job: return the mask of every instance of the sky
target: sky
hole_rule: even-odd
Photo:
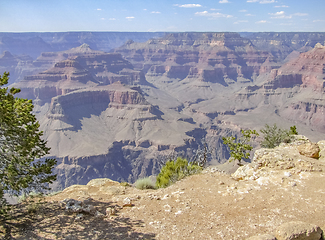
[[[325,0],[66,0],[65,0],[0,0],[0,32],[56,32],[79,31],[108,31],[131,32],[183,32],[187,31],[204,32],[272,32],[325,32]]]

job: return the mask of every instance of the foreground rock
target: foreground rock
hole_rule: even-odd
[[[153,236],[157,239],[196,239],[271,240],[280,239],[319,240],[325,223],[324,217],[325,207],[324,201],[325,195],[325,162],[301,155],[297,149],[301,145],[310,142],[306,137],[298,136],[296,140],[289,144],[284,144],[274,149],[262,149],[257,152],[253,162],[238,169],[234,176],[243,173],[247,174],[236,180],[217,166],[208,167],[201,174],[188,177],[165,189],[151,190],[140,190],[129,187],[123,187],[119,183],[106,179],[91,180],[88,185],[71,186],[53,197],[49,197],[48,201],[60,202],[66,198],[72,198],[80,201],[84,199],[91,198],[106,205],[100,211],[104,216],[101,227],[106,226],[114,221],[121,221],[126,218],[135,221],[141,221],[141,224],[132,226],[132,231]],[[73,213],[72,227],[80,223],[82,227],[89,221],[97,221],[95,216],[85,214],[83,219],[76,221],[77,213]],[[103,232],[99,237],[106,238],[108,233]],[[68,231],[71,235],[75,233],[72,228]],[[39,229],[42,233],[46,236],[46,230]],[[102,230],[97,227],[93,227],[98,231]],[[168,229],[169,234],[165,235]]]
[[[292,222],[289,222],[282,225],[277,229],[276,234],[278,240],[320,240],[322,236],[323,231],[321,230],[319,226],[312,224],[307,223],[300,221],[296,221]]]
[[[289,176],[303,172],[321,172],[325,171],[325,166],[324,162],[318,160],[320,149],[319,145],[315,143],[311,143],[308,139],[303,136],[297,135],[291,143],[287,144],[281,144],[280,146],[273,149],[269,149],[263,148],[256,151],[252,163],[246,165],[238,169],[232,176],[235,180],[257,180],[263,183],[270,181],[282,180],[277,178],[271,170],[285,170],[285,174]]]

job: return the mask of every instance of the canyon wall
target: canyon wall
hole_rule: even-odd
[[[295,124],[299,131],[315,140],[319,140],[324,133],[324,47],[319,44],[314,45],[312,39],[322,40],[323,34],[261,34],[213,33],[171,33],[139,43],[133,38],[109,53],[98,50],[110,46],[109,39],[105,34],[76,33],[56,34],[43,34],[45,44],[40,42],[40,50],[47,50],[34,60],[28,56],[14,55],[15,52],[4,52],[0,58],[0,67],[12,69],[16,84],[11,85],[22,89],[20,97],[33,99],[35,107],[34,111],[41,125],[42,130],[51,150],[51,156],[58,159],[56,170],[59,176],[54,188],[60,189],[75,184],[85,184],[93,178],[106,177],[116,180],[134,182],[137,178],[157,174],[163,162],[170,156],[179,154],[192,159],[196,153],[206,145],[210,148],[209,163],[214,164],[225,162],[229,157],[229,152],[222,142],[222,137],[232,135],[239,136],[240,130],[250,128],[258,130],[266,124],[276,123],[285,129]],[[20,42],[26,42],[31,35],[21,34]],[[147,33],[141,39],[157,35]],[[54,52],[54,46],[63,48]],[[258,139],[252,145],[258,146]],[[62,49],[71,45],[72,49]],[[259,37],[265,35],[265,41]],[[293,41],[298,36],[299,41]],[[140,38],[141,34],[134,34]]]

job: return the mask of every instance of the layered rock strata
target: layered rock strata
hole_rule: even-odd
[[[149,76],[158,76],[165,75],[169,78],[198,78],[203,81],[226,84],[224,79],[228,78],[235,82],[239,78],[251,79],[259,73],[262,64],[267,65],[266,60],[271,61],[272,55],[267,52],[257,50],[248,39],[241,38],[239,34],[235,33],[171,33],[162,38],[149,40],[145,43],[139,43],[129,42],[114,51],[122,54],[128,60],[137,68],[142,70]],[[266,71],[265,69],[271,68],[272,64],[268,64],[262,71]]]

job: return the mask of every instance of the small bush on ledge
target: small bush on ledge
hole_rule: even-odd
[[[187,176],[198,173],[202,170],[202,167],[197,165],[193,163],[189,163],[187,160],[180,157],[178,157],[176,161],[172,160],[167,161],[165,165],[162,168],[158,176],[157,175],[156,186],[160,188],[165,187],[166,187]]]
[[[152,182],[152,180],[148,177],[146,178],[138,179],[135,183],[135,187],[138,189],[142,189],[140,190],[147,189],[155,189],[156,187],[154,182]]]
[[[280,145],[281,142],[287,143],[291,142],[293,138],[293,135],[298,135],[297,131],[296,126],[291,126],[289,130],[282,129],[277,127],[275,123],[272,127],[266,124],[264,128],[260,130],[262,133],[264,138],[262,142],[261,143],[261,147],[268,148],[274,148]]]

